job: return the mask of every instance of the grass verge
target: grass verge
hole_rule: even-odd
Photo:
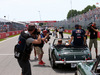
[[[0,41],[6,40],[4,39],[0,39]]]
[[[19,35],[19,34],[15,35],[12,35],[7,38],[13,37]]]
[[[100,41],[100,38],[96,39],[99,41]]]
[[[64,34],[70,34],[71,36],[71,33],[64,32]]]
[[[12,35],[8,37],[7,38],[13,37],[19,35],[19,34],[15,35]],[[3,39],[0,39],[0,41],[6,40],[6,38]]]

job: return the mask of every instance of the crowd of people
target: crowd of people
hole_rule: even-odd
[[[21,75],[32,75],[31,72],[31,66],[29,61],[30,59],[31,51],[34,50],[34,56],[35,60],[38,59],[38,64],[40,65],[44,65],[45,63],[42,58],[43,58],[43,54],[44,54],[43,50],[44,44],[48,42],[50,38],[49,33],[50,35],[50,30],[49,32],[48,28],[46,28],[42,30],[38,29],[35,25],[31,24],[29,24],[28,29],[29,30],[22,31],[19,37],[18,43],[19,44],[15,45],[15,58],[17,58],[18,63],[22,70],[22,71]],[[96,26],[96,23],[94,22],[90,24],[90,27],[88,27],[88,31],[87,34],[83,28],[82,30],[82,26],[77,24],[76,23],[75,28],[72,32],[70,40],[67,42],[70,42],[65,45],[67,46],[71,45],[74,46],[87,46],[87,41],[86,43],[87,35],[91,34],[90,35],[90,39],[89,48],[91,52],[92,44],[94,44],[96,54],[96,58],[98,54],[97,43],[97,34],[98,30]],[[63,27],[59,27],[59,30],[56,26],[53,31],[53,36],[55,36],[55,38],[60,38],[58,40],[58,45],[61,45],[62,44],[62,40],[64,37],[63,33],[64,31]],[[58,31],[59,33],[59,37],[58,36]]]
[[[92,10],[90,10],[87,12],[83,14],[75,16],[77,15],[75,14],[76,15],[72,18],[68,19],[68,22],[73,22],[74,23],[83,21],[94,20],[95,19],[96,20],[100,19],[100,8],[96,8]]]
[[[87,36],[90,36],[89,47],[91,53],[91,49],[94,43],[94,46],[96,54],[96,59],[98,55],[98,45],[97,41],[98,29],[96,26],[96,23],[94,22],[92,23],[90,23],[88,28],[87,29],[87,33],[83,28],[82,30],[82,25],[77,24],[75,25],[75,29],[73,30],[72,31],[71,37],[69,41],[69,44],[67,44],[67,46],[70,45],[75,46],[87,46]],[[56,37],[58,37],[57,32],[59,32],[59,39],[61,36],[62,39],[63,37],[63,29],[61,29],[61,26],[58,30],[57,28],[56,26],[53,32],[53,35],[54,33]],[[62,41],[60,38],[58,41],[58,45],[60,43],[61,44],[60,40],[61,41]],[[61,32],[62,32],[62,33],[61,34]]]
[[[0,33],[5,32],[16,31],[20,30],[24,30],[25,26],[25,25],[20,23],[14,22],[0,22]]]
[[[58,37],[57,31],[58,33],[59,31],[59,38],[64,38],[63,34],[64,30],[64,28],[63,27],[59,27],[59,30],[56,26],[53,31],[53,37],[54,35],[57,39]]]

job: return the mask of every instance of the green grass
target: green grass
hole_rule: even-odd
[[[8,37],[13,37],[19,35],[18,33],[17,35],[12,35]]]
[[[100,38],[96,39],[99,41],[100,41]]]
[[[13,37],[19,35],[19,34],[15,35],[12,35],[7,38]],[[0,41],[6,40],[6,38],[2,39],[0,39]]]
[[[64,32],[64,34],[70,34],[71,36],[71,33]]]
[[[0,39],[0,41],[6,40],[4,39]]]

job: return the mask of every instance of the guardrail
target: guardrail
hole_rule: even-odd
[[[63,32],[72,33],[72,30],[66,30]],[[98,32],[98,38],[100,38],[100,32]]]
[[[18,31],[13,31],[0,33],[0,39],[2,39],[12,35],[16,35],[20,33],[21,33],[22,30]]]

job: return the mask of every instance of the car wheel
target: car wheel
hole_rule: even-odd
[[[58,67],[57,66],[56,67],[55,62],[53,58],[52,57],[50,63],[52,68],[54,69]]]

